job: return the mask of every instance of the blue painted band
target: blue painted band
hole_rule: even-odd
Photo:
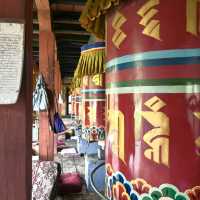
[[[121,70],[129,68],[140,67],[153,67],[168,66],[181,65],[196,64],[200,64],[200,56],[198,57],[194,57],[176,58],[167,58],[161,59],[147,60],[135,61],[118,64],[116,64],[116,65],[106,69],[106,72],[109,72],[113,70],[113,69],[117,70]]]
[[[94,48],[106,47],[105,46],[105,42],[95,42],[97,43],[83,45],[81,48],[81,52],[84,51]]]
[[[85,90],[81,90],[81,93],[87,94],[88,93],[92,94],[105,93],[105,89],[83,89]]]
[[[112,68],[118,65],[125,63],[130,63],[135,62],[137,61],[142,62],[145,60],[165,59],[174,58],[182,58],[195,57],[199,57],[200,55],[200,48],[195,48],[197,49],[184,49],[166,50],[152,51],[140,53],[130,54],[132,55],[126,55],[121,57],[115,58],[107,62],[106,66],[107,70],[108,68]]]

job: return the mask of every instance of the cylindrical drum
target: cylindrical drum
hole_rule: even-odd
[[[82,90],[81,89],[82,97],[82,128],[83,136],[88,140],[86,141],[92,142],[105,139],[105,74],[98,74],[90,76],[85,76],[83,77]]]
[[[200,3],[196,0],[138,0],[126,1],[107,15],[107,56],[106,73],[107,115],[107,140],[106,145],[107,179],[107,196],[113,200],[200,200],[200,194],[200,34],[199,23],[200,17],[199,13]]]
[[[71,95],[71,116],[72,120],[74,120],[75,114],[75,105],[76,107],[75,100],[75,92],[73,91]]]
[[[74,107],[75,111],[75,119],[77,122],[81,120],[81,97],[80,88],[76,88],[75,91],[75,109]]]

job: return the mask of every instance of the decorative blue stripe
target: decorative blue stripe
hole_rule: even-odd
[[[125,63],[129,63],[137,61],[143,62],[145,60],[163,59],[176,58],[180,58],[195,57],[199,57],[200,55],[200,48],[195,48],[197,49],[184,49],[168,50],[150,51],[148,52],[138,53],[124,56],[116,58],[113,59],[108,62],[107,62],[106,66],[107,68],[111,68],[117,65]]]
[[[200,93],[200,85],[196,84],[192,84],[190,85],[175,85],[171,86],[171,85],[149,86],[139,86],[121,87],[115,87],[106,89],[106,94],[130,94],[134,93],[138,94],[149,93],[149,94],[154,93],[167,93],[171,94],[184,93],[191,94]]]
[[[95,42],[97,43],[83,45],[81,48],[81,51],[85,51],[89,49],[103,47],[105,47],[105,42]]]
[[[168,66],[180,65],[195,64],[200,64],[200,56],[198,57],[194,57],[176,58],[168,58],[162,59],[148,60],[136,61],[124,63],[118,64],[109,68],[106,69],[107,72],[114,70],[112,69],[119,70],[135,67],[151,67]]]
[[[80,93],[86,93],[84,94],[88,93],[92,94],[105,93],[105,89],[85,89],[80,91],[82,92]]]

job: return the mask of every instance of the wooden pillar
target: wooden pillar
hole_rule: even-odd
[[[67,87],[65,95],[66,107],[66,115],[69,115],[69,90]]]
[[[40,31],[39,39],[40,47],[39,69],[43,76],[48,90],[48,94],[50,106],[50,108],[48,112],[40,112],[39,123],[40,123],[39,136],[39,150],[40,160],[53,160],[54,156],[54,139],[53,132],[50,128],[50,121],[51,121],[54,110],[54,92],[53,94],[54,88],[54,74],[55,64],[54,60],[55,44],[54,34],[52,32],[44,31]]]
[[[48,31],[45,31],[41,30],[39,34],[39,69],[43,76],[46,83],[48,89],[52,91],[54,91],[54,84],[55,76],[54,78],[55,68],[55,60],[54,56],[55,52],[55,37],[53,33]]]
[[[59,110],[56,110],[60,113],[61,113],[62,107],[62,106],[58,101],[60,93],[61,95],[62,85],[61,74],[59,61],[57,59],[56,63],[55,68],[56,66],[55,73],[55,91],[58,108],[57,109]]]
[[[27,1],[21,0],[0,0],[0,20],[6,19],[19,20],[24,20],[26,25],[25,30],[25,45],[24,68],[22,82],[22,86],[20,92],[19,98],[16,104],[10,105],[0,105],[0,175],[1,179],[0,184],[0,199],[5,200],[26,200],[31,199],[31,176],[32,178],[31,169],[31,150],[32,114],[32,0]]]
[[[40,112],[39,122],[40,126],[39,133],[39,150],[40,160],[54,160],[54,136],[53,131],[50,127],[53,118],[54,108],[54,85],[55,79],[54,75],[55,71],[55,37],[52,31],[51,23],[50,8],[48,0],[36,0],[36,5],[38,10],[39,30],[39,68],[44,78],[48,91],[49,102],[50,106],[48,112]]]
[[[60,85],[59,80],[60,82],[59,78],[60,74],[59,76],[60,70],[59,62],[57,61],[56,60],[55,67],[55,92],[57,99],[59,97],[60,89],[59,83]]]

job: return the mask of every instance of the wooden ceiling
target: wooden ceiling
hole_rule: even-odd
[[[83,29],[80,25],[79,20],[80,15],[84,7],[86,0],[49,0],[50,2],[51,13],[52,25],[54,33],[56,37],[58,56],[59,62],[60,62],[62,78],[64,79],[68,78],[69,79],[73,77],[73,74],[78,62],[80,54],[80,47],[88,42],[89,38],[90,38],[90,34]],[[35,5],[33,8],[33,17],[34,15],[33,24],[33,29],[34,33],[33,42],[33,55],[36,62],[37,63],[39,59],[39,26],[37,16],[37,10]]]

